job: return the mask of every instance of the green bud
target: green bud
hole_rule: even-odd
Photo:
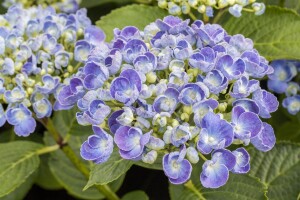
[[[228,0],[229,5],[232,5],[236,3],[236,1],[234,0]]]
[[[216,4],[216,0],[207,0],[207,5],[210,6],[215,6]]]
[[[63,77],[66,78],[70,76],[70,74],[71,73],[67,72],[63,74]]]
[[[219,0],[218,3],[219,8],[223,8],[229,5],[228,0]]]
[[[186,151],[187,155],[187,159],[193,164],[196,164],[199,160],[199,158],[197,150],[193,147],[188,147]]]
[[[54,69],[52,68],[48,68],[47,71],[50,75],[51,74],[54,72]]]
[[[142,161],[145,163],[152,164],[156,161],[158,153],[156,152],[158,151],[152,150],[146,154],[143,154],[142,157]]]
[[[28,87],[26,90],[26,91],[30,96],[32,94],[34,90],[32,89],[34,88]]]
[[[84,30],[81,28],[79,28],[77,32],[77,33],[78,36],[82,36],[84,34]]]
[[[22,63],[18,62],[19,63],[15,63],[15,69],[16,71],[20,71],[23,65]]]
[[[172,126],[175,127],[179,125],[179,122],[175,119],[173,119],[172,122]]]
[[[191,11],[189,4],[187,2],[183,2],[181,6],[181,9],[183,14],[187,14],[190,13],[190,9]]]
[[[188,0],[188,4],[193,7],[196,7],[198,3],[198,0]]]
[[[227,92],[227,88],[225,89],[219,93],[223,94],[226,94]]]
[[[198,12],[202,14],[205,13],[206,9],[206,6],[204,5],[200,5],[197,10],[198,10]]]
[[[180,117],[182,119],[180,120],[188,121],[189,119],[189,115],[186,113],[182,113]]]
[[[227,108],[227,103],[225,102],[221,103],[218,105],[218,110],[221,112],[225,112]]]
[[[151,84],[151,83],[155,83],[157,79],[157,76],[155,72],[150,72],[146,74],[146,78],[147,82]]]
[[[211,94],[210,98],[214,99],[218,101],[219,99],[217,95],[213,94]]]
[[[34,86],[35,82],[35,80],[31,79],[26,79],[25,81],[26,85],[30,86],[30,87]]]
[[[69,65],[68,64],[67,71],[70,73],[72,73],[74,69],[73,66]]]
[[[40,72],[41,77],[42,76],[46,74],[46,70],[44,69],[43,68]]]
[[[158,0],[158,5],[159,7],[164,9],[167,8],[168,4],[166,0]]]
[[[190,115],[193,113],[192,106],[183,106],[183,110],[185,114],[186,112],[189,116]]]

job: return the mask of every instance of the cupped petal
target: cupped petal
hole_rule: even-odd
[[[255,137],[251,139],[251,143],[259,150],[265,152],[270,150],[274,147],[276,142],[276,138],[272,126],[264,122],[263,123],[263,127],[260,133]]]
[[[202,167],[202,171],[200,175],[200,180],[203,186],[207,188],[218,188],[224,185],[225,185],[228,180],[229,176],[229,172],[227,167],[225,165],[221,164],[213,163],[213,161],[209,161],[206,161]]]

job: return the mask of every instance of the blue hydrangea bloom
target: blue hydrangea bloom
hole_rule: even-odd
[[[233,108],[232,113],[232,125],[234,128],[234,132],[235,138],[237,138],[249,143],[250,142],[250,138],[252,138],[259,134],[262,128],[262,123],[258,115],[252,112],[247,112],[243,107],[237,106]]]
[[[77,0],[67,0],[64,5],[52,3],[59,10],[68,10],[74,14],[57,13],[53,7],[46,7],[38,6],[27,9],[23,8],[22,4],[14,4],[9,7],[6,14],[1,15],[0,40],[0,55],[4,58],[1,60],[0,91],[1,95],[0,102],[6,110],[4,111],[4,115],[9,123],[13,125],[18,135],[27,136],[34,131],[35,127],[33,116],[39,119],[51,116],[53,110],[69,109],[85,94],[83,82],[79,79],[74,79],[70,80],[71,75],[75,73],[80,73],[78,69],[82,63],[76,62],[76,58],[83,56],[77,52],[77,45],[81,42],[87,44],[91,49],[84,54],[89,55],[91,50],[97,45],[104,43],[105,36],[102,30],[92,25],[90,20],[87,16],[87,9],[79,9]],[[20,118],[28,121],[28,126],[20,122]],[[22,3],[17,0],[15,2]]]
[[[169,87],[165,92],[164,95],[161,95],[156,98],[153,104],[153,107],[155,111],[159,113],[160,112],[164,112],[173,113],[176,108],[178,101],[179,91],[174,88]]]
[[[8,123],[14,126],[14,131],[18,136],[22,136],[25,137],[29,135],[34,132],[36,126],[36,122],[32,116],[32,114],[30,110],[25,106],[22,104],[21,104],[17,107],[9,108],[6,112],[6,118]]]
[[[284,93],[288,86],[288,82],[292,80],[297,74],[297,71],[296,66],[289,62],[285,60],[275,60],[277,61],[273,61],[271,64],[274,70],[274,72],[268,76],[268,88],[272,91],[276,92],[277,93]]]
[[[279,104],[276,97],[271,93],[270,93],[265,90],[256,90],[253,94],[252,99],[256,102],[259,107],[259,115],[264,118],[269,118],[271,117],[270,113],[275,112],[277,109],[279,105]]]
[[[224,149],[220,149],[213,152],[211,160],[205,161],[205,162],[202,167],[202,171],[200,175],[200,180],[203,186],[207,188],[218,188],[222,186],[228,181],[229,175],[229,171],[233,169],[233,168],[236,164],[236,158],[233,153],[232,153],[228,150]]]
[[[63,106],[76,106],[81,110],[77,114],[77,122],[83,125],[98,125],[107,131],[112,136],[122,158],[154,165],[162,152],[164,156],[162,161],[165,174],[173,184],[181,184],[189,180],[192,169],[192,164],[199,163],[200,158],[206,160],[200,178],[202,185],[209,188],[219,188],[227,182],[230,171],[236,173],[245,173],[250,169],[249,158],[245,152],[240,149],[232,152],[226,149],[238,144],[246,146],[252,144],[261,151],[272,147],[273,137],[272,132],[260,119],[268,117],[277,109],[278,103],[276,97],[261,88],[260,83],[257,79],[271,74],[274,70],[262,56],[254,49],[252,40],[240,35],[229,36],[220,25],[206,24],[198,20],[189,27],[189,20],[184,20],[173,16],[169,16],[150,24],[143,30],[130,26],[114,30],[114,37],[109,43],[102,43],[92,49],[89,54],[85,54],[85,63],[60,89],[58,96],[59,103]],[[245,154],[246,158],[240,157],[240,153]],[[290,94],[295,89],[291,85]]]
[[[142,84],[141,79],[139,75],[135,70],[131,69],[127,69],[120,74],[120,77],[117,78],[112,82],[110,92],[112,97],[121,102],[127,105],[130,105],[136,101],[141,90],[141,86]]]
[[[112,136],[111,136],[102,129],[96,126],[93,126],[93,129],[94,135],[89,136],[89,138],[82,145],[80,151],[81,156],[86,160],[90,160],[97,164],[102,163],[108,160],[110,156],[113,151],[113,140]]]
[[[297,114],[300,110],[300,95],[296,95],[294,96],[288,97],[284,99],[282,105],[287,109],[289,113],[293,115]]]
[[[198,143],[197,142],[197,147],[199,151],[205,154],[209,154],[212,150],[217,149],[221,149],[229,146],[233,141],[234,134],[233,133],[233,127],[226,121],[219,118],[221,117],[211,112],[208,112],[204,117],[201,122],[201,130]]]
[[[132,127],[126,126],[120,126],[122,127],[118,128],[115,134],[114,139],[115,143],[116,143],[120,150],[120,155],[125,159],[138,159],[142,154],[145,146],[149,141],[151,132],[144,134],[142,132],[139,128]]]
[[[263,152],[271,150],[274,147],[276,140],[273,128],[272,127],[272,126],[264,122],[263,123],[263,127],[260,133],[255,137],[251,139],[251,142],[258,150],[263,151],[265,151]]]
[[[164,155],[163,160],[163,168],[164,172],[169,179],[169,181],[173,184],[181,184],[185,182],[190,178],[192,170],[192,166],[190,162],[186,159],[184,159],[184,155],[186,150],[182,150],[181,152],[172,152],[169,154]]]
[[[236,159],[236,163],[231,171],[234,173],[241,174],[249,172],[250,168],[250,157],[249,153],[244,149],[246,148],[241,147],[232,152],[234,155]]]

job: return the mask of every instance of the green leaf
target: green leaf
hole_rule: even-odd
[[[79,198],[88,200],[98,199],[102,199],[105,197],[94,187],[89,188],[88,190],[82,191],[87,181],[86,177],[81,173],[65,155],[61,150],[59,150],[52,153],[49,162],[49,166],[51,171],[58,182],[72,195]],[[68,142],[68,143],[75,153],[80,157],[79,153],[81,144],[86,140],[86,136],[84,137],[80,137],[72,136]],[[117,191],[120,187],[124,179],[124,176],[121,176],[119,179],[109,184],[113,191]],[[54,142],[52,138],[49,134],[45,134],[45,143],[51,146]],[[82,160],[88,167],[91,163]]]
[[[227,32],[232,35],[235,34],[242,34],[246,37],[250,38],[254,41],[255,47],[259,52],[263,56],[269,60],[284,59],[300,59],[300,39],[299,35],[300,29],[300,16],[291,10],[273,6],[268,6],[265,13],[261,16],[257,16],[252,13],[244,13],[240,18],[236,18],[232,17],[227,21],[225,22],[224,27]]]
[[[13,142],[2,144],[0,144],[0,186],[0,197],[4,196],[8,194],[13,191],[26,181],[27,178],[36,171],[39,165],[40,161],[38,156],[36,152],[38,149],[42,148],[42,145],[36,143],[25,141],[19,141],[17,142]]]
[[[42,143],[42,138],[41,134],[39,134],[35,132],[26,137],[21,137],[16,135],[12,127],[9,127],[9,128],[2,130],[1,129],[0,138],[0,143],[6,143],[14,141],[30,141],[38,143]]]
[[[170,195],[172,200],[266,200],[265,192],[265,188],[263,184],[259,182],[258,178],[251,177],[247,175],[234,174],[230,173],[229,179],[225,186],[223,186],[217,189],[208,189],[203,187],[200,182],[200,172],[202,169],[200,162],[195,166],[193,166],[193,170],[191,180],[185,184],[180,185],[176,185],[170,184],[169,189]]]
[[[126,26],[135,26],[138,28],[143,30],[145,26],[153,22],[157,19],[162,18],[167,15],[168,15],[167,11],[164,10],[157,7],[148,6],[144,5],[138,5],[134,4],[134,5],[125,6],[118,9],[113,10],[111,13],[103,17],[98,21],[97,20],[96,25],[100,27],[106,34],[107,38],[106,37],[107,41],[109,41],[113,39],[113,29],[116,28],[122,29]]]
[[[300,1],[298,0],[283,0],[285,1],[279,0],[264,0],[264,3],[268,5],[277,5],[283,7],[289,8],[298,11],[296,12],[300,12]]]
[[[283,143],[279,143],[270,151],[265,153],[252,149],[249,152],[251,156],[251,167],[250,174],[260,179],[268,189],[267,195],[269,199],[274,200],[278,200],[297,199],[300,194],[300,145],[285,142]]]
[[[123,196],[121,200],[149,200],[149,198],[145,192],[143,191],[142,191],[136,190],[138,191],[133,191],[128,193]]]
[[[287,141],[296,142],[300,142],[300,123],[296,121],[292,121],[290,122],[282,123],[280,127],[276,130],[275,129],[276,137],[277,141]]]
[[[120,157],[118,151],[115,149],[110,158],[107,162],[100,164],[94,164],[91,169],[90,177],[88,182],[84,189],[85,190],[96,184],[96,185],[100,185],[107,184],[117,179],[124,174],[129,170],[133,163],[132,161],[123,159]]]
[[[50,155],[48,154],[40,156],[41,162],[38,172],[38,175],[36,180],[35,183],[41,187],[48,190],[54,190],[61,189],[62,187],[56,179],[50,169],[49,165],[48,161],[49,162]]]
[[[78,124],[76,118],[76,113],[78,110],[74,108],[70,110],[60,111],[55,112],[53,119],[53,122],[57,130],[61,133],[65,134],[69,134],[78,136],[83,135],[88,135],[92,134],[92,131],[91,126],[83,126]]]
[[[24,183],[23,183],[17,188],[12,192],[5,196],[1,197],[0,196],[0,200],[23,200],[34,183],[35,180],[37,176],[37,172],[35,172],[29,176]]]
[[[104,4],[111,3],[121,4],[128,3],[132,2],[132,0],[83,0],[81,4],[79,5],[84,8],[89,8],[96,7],[100,6]]]

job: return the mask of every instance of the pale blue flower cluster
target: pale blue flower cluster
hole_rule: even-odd
[[[298,61],[284,60],[276,60],[271,63],[274,69],[274,73],[270,74],[268,77],[268,86],[269,90],[279,94],[285,94],[286,98],[284,99],[282,103],[283,107],[287,109],[287,110],[290,114],[295,115],[300,112],[300,95],[299,93],[300,89],[299,80],[300,64]]]
[[[33,117],[38,118],[50,117],[53,109],[56,110],[67,108],[56,101],[57,94],[66,78],[79,68],[81,62],[85,61],[92,48],[102,42],[105,38],[104,33],[99,29],[91,25],[91,21],[86,15],[86,9],[80,9],[74,14],[57,14],[52,7],[44,8],[38,7],[25,9],[20,5],[14,5],[8,9],[7,13],[0,16],[0,128],[6,121],[14,127],[15,133],[20,136],[27,136],[35,131],[36,122]]]
[[[81,2],[81,0],[37,0],[4,0],[2,4],[3,7],[8,8],[11,6],[18,4],[20,4],[25,8],[30,8],[36,6],[41,6],[44,8],[48,7],[49,6],[53,7],[57,12],[68,13],[74,13],[79,9],[79,5]]]
[[[253,42],[241,35],[229,36],[221,26],[214,24],[205,24],[201,21],[196,21],[189,26],[189,20],[185,20],[172,16],[167,16],[163,20],[159,19],[145,27],[143,31],[131,26],[114,30],[114,39],[109,43],[103,43],[95,48],[89,55],[85,64],[60,91],[58,99],[62,105],[67,107],[76,105],[80,110],[76,116],[79,124],[92,126],[95,133],[81,146],[81,156],[85,159],[100,163],[107,161],[113,149],[114,143],[118,147],[120,156],[125,159],[138,160],[151,164],[155,162],[159,154],[164,154],[163,161],[163,168],[171,183],[178,184],[186,182],[190,177],[192,170],[192,164],[199,163],[199,156],[205,160],[200,178],[202,185],[208,188],[218,188],[226,183],[230,173],[247,173],[250,168],[248,152],[243,147],[238,148],[230,147],[233,151],[226,149],[235,144],[242,144],[247,145],[251,143],[260,151],[267,151],[273,148],[275,141],[274,131],[270,125],[261,121],[261,118],[271,118],[271,113],[277,110],[278,102],[274,95],[260,88],[258,79],[273,73],[273,68],[268,63],[253,47]]]
[[[240,17],[242,15],[242,11],[250,12],[254,12],[255,15],[262,15],[265,11],[265,3],[257,3],[256,0],[158,0],[158,6],[164,9],[167,9],[169,13],[173,15],[190,14],[193,10],[197,10],[199,13],[204,14],[209,17],[214,17],[214,10],[223,9],[229,7],[229,13],[236,17]],[[252,8],[247,8],[250,6]]]

